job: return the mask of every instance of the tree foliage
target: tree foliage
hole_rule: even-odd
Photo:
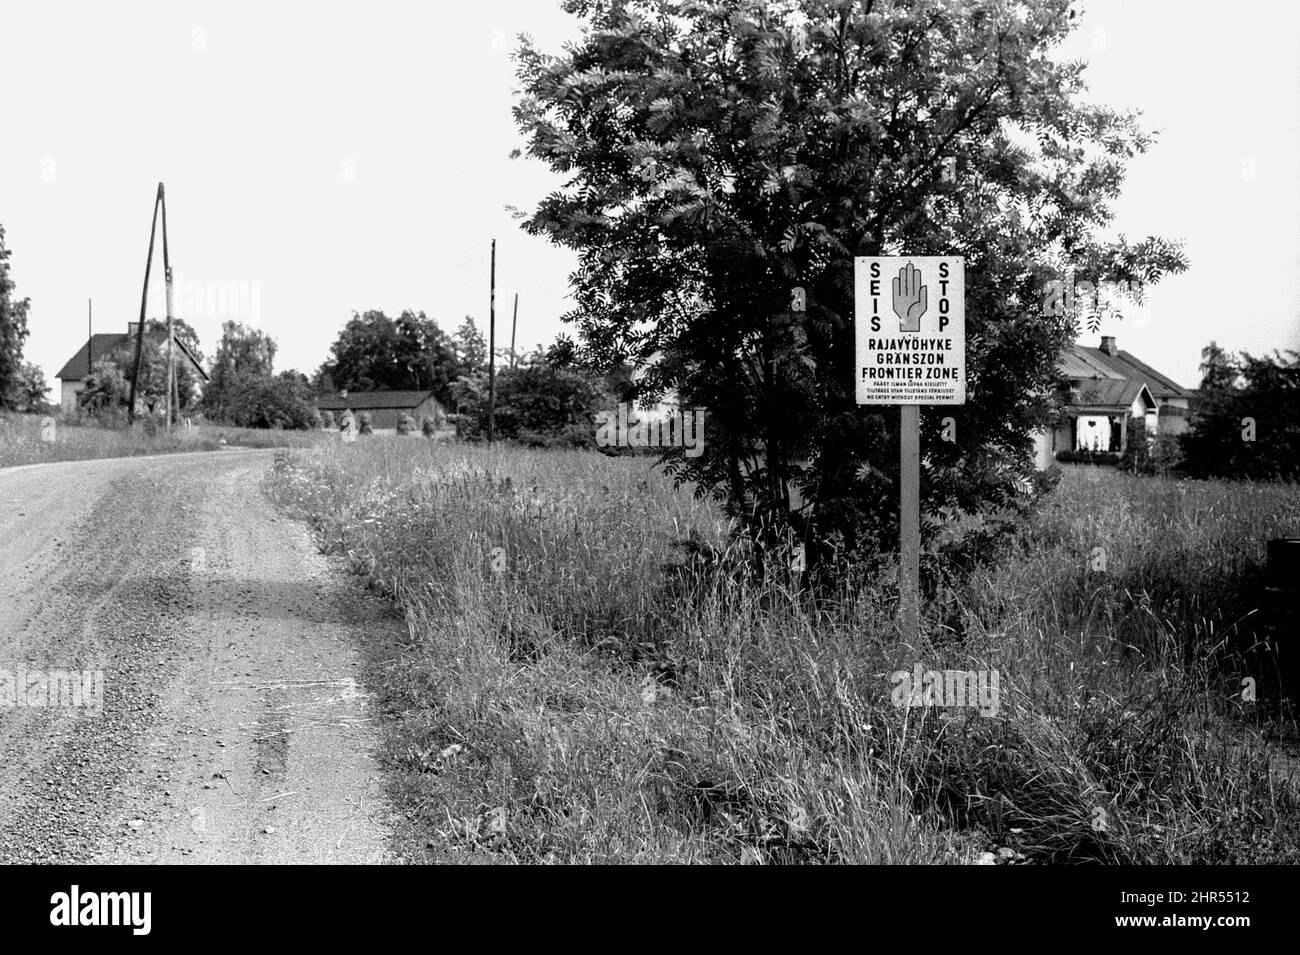
[[[1245,351],[1233,356],[1213,342],[1202,350],[1202,381],[1189,431],[1180,438],[1185,470],[1193,476],[1262,480],[1276,479],[1300,481],[1300,373],[1296,352],[1255,357]]]
[[[129,383],[118,360],[106,356],[95,360],[90,373],[85,380],[83,389],[78,395],[79,405],[82,411],[100,419],[125,419],[125,410],[129,400]]]
[[[518,55],[521,95],[514,112],[530,153],[567,179],[525,220],[525,228],[580,252],[571,313],[588,360],[646,366],[638,390],[652,398],[675,392],[681,406],[707,408],[706,451],[696,459],[670,449],[665,460],[673,474],[714,495],[761,541],[797,537],[809,544],[809,560],[876,552],[896,540],[897,410],[854,404],[853,259],[856,255],[961,254],[966,262],[968,403],[923,415],[923,504],[932,530],[936,516],[1017,504],[1030,472],[1030,429],[1044,417],[1061,348],[1073,338],[1076,314],[1044,304],[1049,289],[1069,268],[1077,278],[1138,288],[1186,265],[1177,246],[1156,237],[1136,242],[1102,236],[1128,160],[1151,144],[1134,115],[1084,102],[1083,66],[1053,56],[1074,18],[1066,0],[890,3],[855,0],[711,0],[568,0],[565,8],[586,20],[582,39],[554,56],[525,41]],[[807,289],[807,312],[788,311],[793,286]],[[956,418],[957,442],[938,440],[942,417]]]
[[[538,350],[520,359],[514,369],[506,368],[498,372],[496,382],[495,433],[497,437],[538,446],[595,447],[594,414],[610,405],[611,397],[602,387],[601,378],[567,363],[552,361],[559,354],[553,348],[547,351]],[[486,381],[478,378],[461,380],[456,396],[466,413],[459,430],[464,437],[477,438],[485,437],[488,427],[489,406]]]
[[[488,372],[488,345],[484,336],[477,326],[472,316],[467,315],[455,333],[453,347],[460,375],[468,377]]]
[[[22,384],[23,364],[23,348],[29,333],[27,319],[30,300],[14,298],[15,284],[10,275],[9,257],[10,253],[5,243],[5,231],[0,225],[0,408],[15,410],[21,410],[24,400]]]
[[[129,400],[130,384],[135,376],[136,339],[134,334],[102,356],[96,354],[89,382],[78,398],[80,408],[101,417],[110,412],[124,411]],[[141,347],[140,375],[137,390],[137,408],[143,407],[151,412],[165,402],[167,383],[167,357],[166,322],[150,319],[145,325],[145,334]],[[182,412],[191,411],[200,405],[203,379],[179,347],[173,353],[177,377],[179,408]],[[203,360],[197,333],[182,319],[173,318],[173,332],[178,340],[185,343],[197,360]],[[119,394],[117,388],[118,379],[125,383],[125,390]]]
[[[225,321],[222,327],[222,334],[210,374],[210,380],[204,392],[203,407],[208,417],[218,421],[233,421],[233,416],[243,416],[243,412],[236,407],[237,396],[249,394],[249,382],[268,379],[272,376],[274,359],[277,347],[275,341],[264,332],[235,321]]]
[[[48,397],[49,387],[43,371],[40,367],[29,362],[24,362],[12,386],[8,407],[21,412],[44,412],[49,410]]]
[[[285,371],[278,375],[244,375],[239,377],[230,398],[226,420],[239,427],[280,429],[310,429],[316,426],[316,412],[313,392],[305,376],[293,371]]]
[[[331,348],[331,357],[322,367],[322,377],[328,380],[335,390],[361,391],[390,390],[433,390],[439,402],[449,402],[451,398],[450,386],[460,374],[454,343],[424,312],[405,311],[394,320],[381,311],[370,310],[359,314],[355,311]]]

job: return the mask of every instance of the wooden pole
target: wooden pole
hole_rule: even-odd
[[[510,367],[513,372],[516,364],[516,335],[517,325],[518,303],[519,296],[516,291],[514,298],[512,321],[511,348],[511,362]]]
[[[900,592],[899,623],[903,640],[915,645],[919,630],[919,553],[920,549],[919,438],[919,405],[900,405],[900,540],[898,581]]]
[[[493,444],[495,435],[495,257],[495,238],[491,244],[490,274],[489,349],[489,407],[488,430],[488,443]]]
[[[87,343],[88,367],[87,378],[93,369],[93,300],[88,298],[88,338]]]
[[[158,221],[159,207],[162,201],[164,192],[162,183],[160,181],[156,195],[143,288],[134,359],[134,370],[129,393],[128,421],[133,424],[135,417],[135,404],[142,360],[142,351],[147,303],[148,286]]]
[[[170,432],[173,420],[173,395],[176,389],[174,357],[173,318],[173,273],[170,263],[165,198],[161,182],[159,192],[161,203],[163,251],[165,282],[165,300],[167,345],[166,410],[165,419],[167,432]]]

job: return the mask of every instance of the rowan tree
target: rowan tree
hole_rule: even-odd
[[[583,19],[583,36],[559,54],[544,54],[525,37],[517,54],[520,93],[514,112],[528,151],[566,179],[525,218],[524,228],[579,252],[572,313],[586,360],[611,366],[624,359],[647,370],[637,386],[644,399],[674,394],[681,405],[706,409],[705,454],[692,459],[671,448],[664,461],[674,475],[717,497],[760,544],[803,540],[811,563],[878,553],[896,540],[898,410],[854,404],[853,258],[868,254],[960,255],[965,257],[968,403],[924,412],[922,498],[928,532],[949,516],[1018,506],[1029,487],[1031,430],[1046,415],[1061,350],[1073,337],[1077,314],[1046,303],[1061,276],[1139,289],[1186,265],[1177,245],[1157,237],[1133,242],[1106,233],[1127,161],[1151,145],[1136,116],[1085,101],[1084,64],[1060,59],[1056,48],[1074,26],[1075,14],[1066,0],[863,2],[859,0],[566,0],[565,9]],[[790,313],[794,286],[807,292],[807,312]],[[956,441],[940,441],[942,418],[955,418]]]

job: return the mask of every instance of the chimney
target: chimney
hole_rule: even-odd
[[[127,334],[133,338],[137,334],[139,326],[139,321],[130,321],[128,324],[128,330]]]
[[[1102,336],[1101,341],[1100,350],[1104,353],[1110,356],[1115,356],[1117,353],[1116,341],[1114,336]]]

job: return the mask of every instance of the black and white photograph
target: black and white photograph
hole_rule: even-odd
[[[203,935],[193,894],[242,883],[266,892],[405,892],[418,911],[433,890],[406,866],[854,866],[881,911],[909,912],[918,886],[957,885],[1015,903],[1017,925],[1053,912],[1055,931],[1118,938],[1199,932],[1229,947],[1283,916],[1269,890],[1300,857],[1300,5],[1275,0],[230,0],[0,0],[0,877],[28,894],[0,897],[0,920],[82,940]],[[925,867],[902,883],[876,866]],[[732,922],[757,927],[753,895]]]

